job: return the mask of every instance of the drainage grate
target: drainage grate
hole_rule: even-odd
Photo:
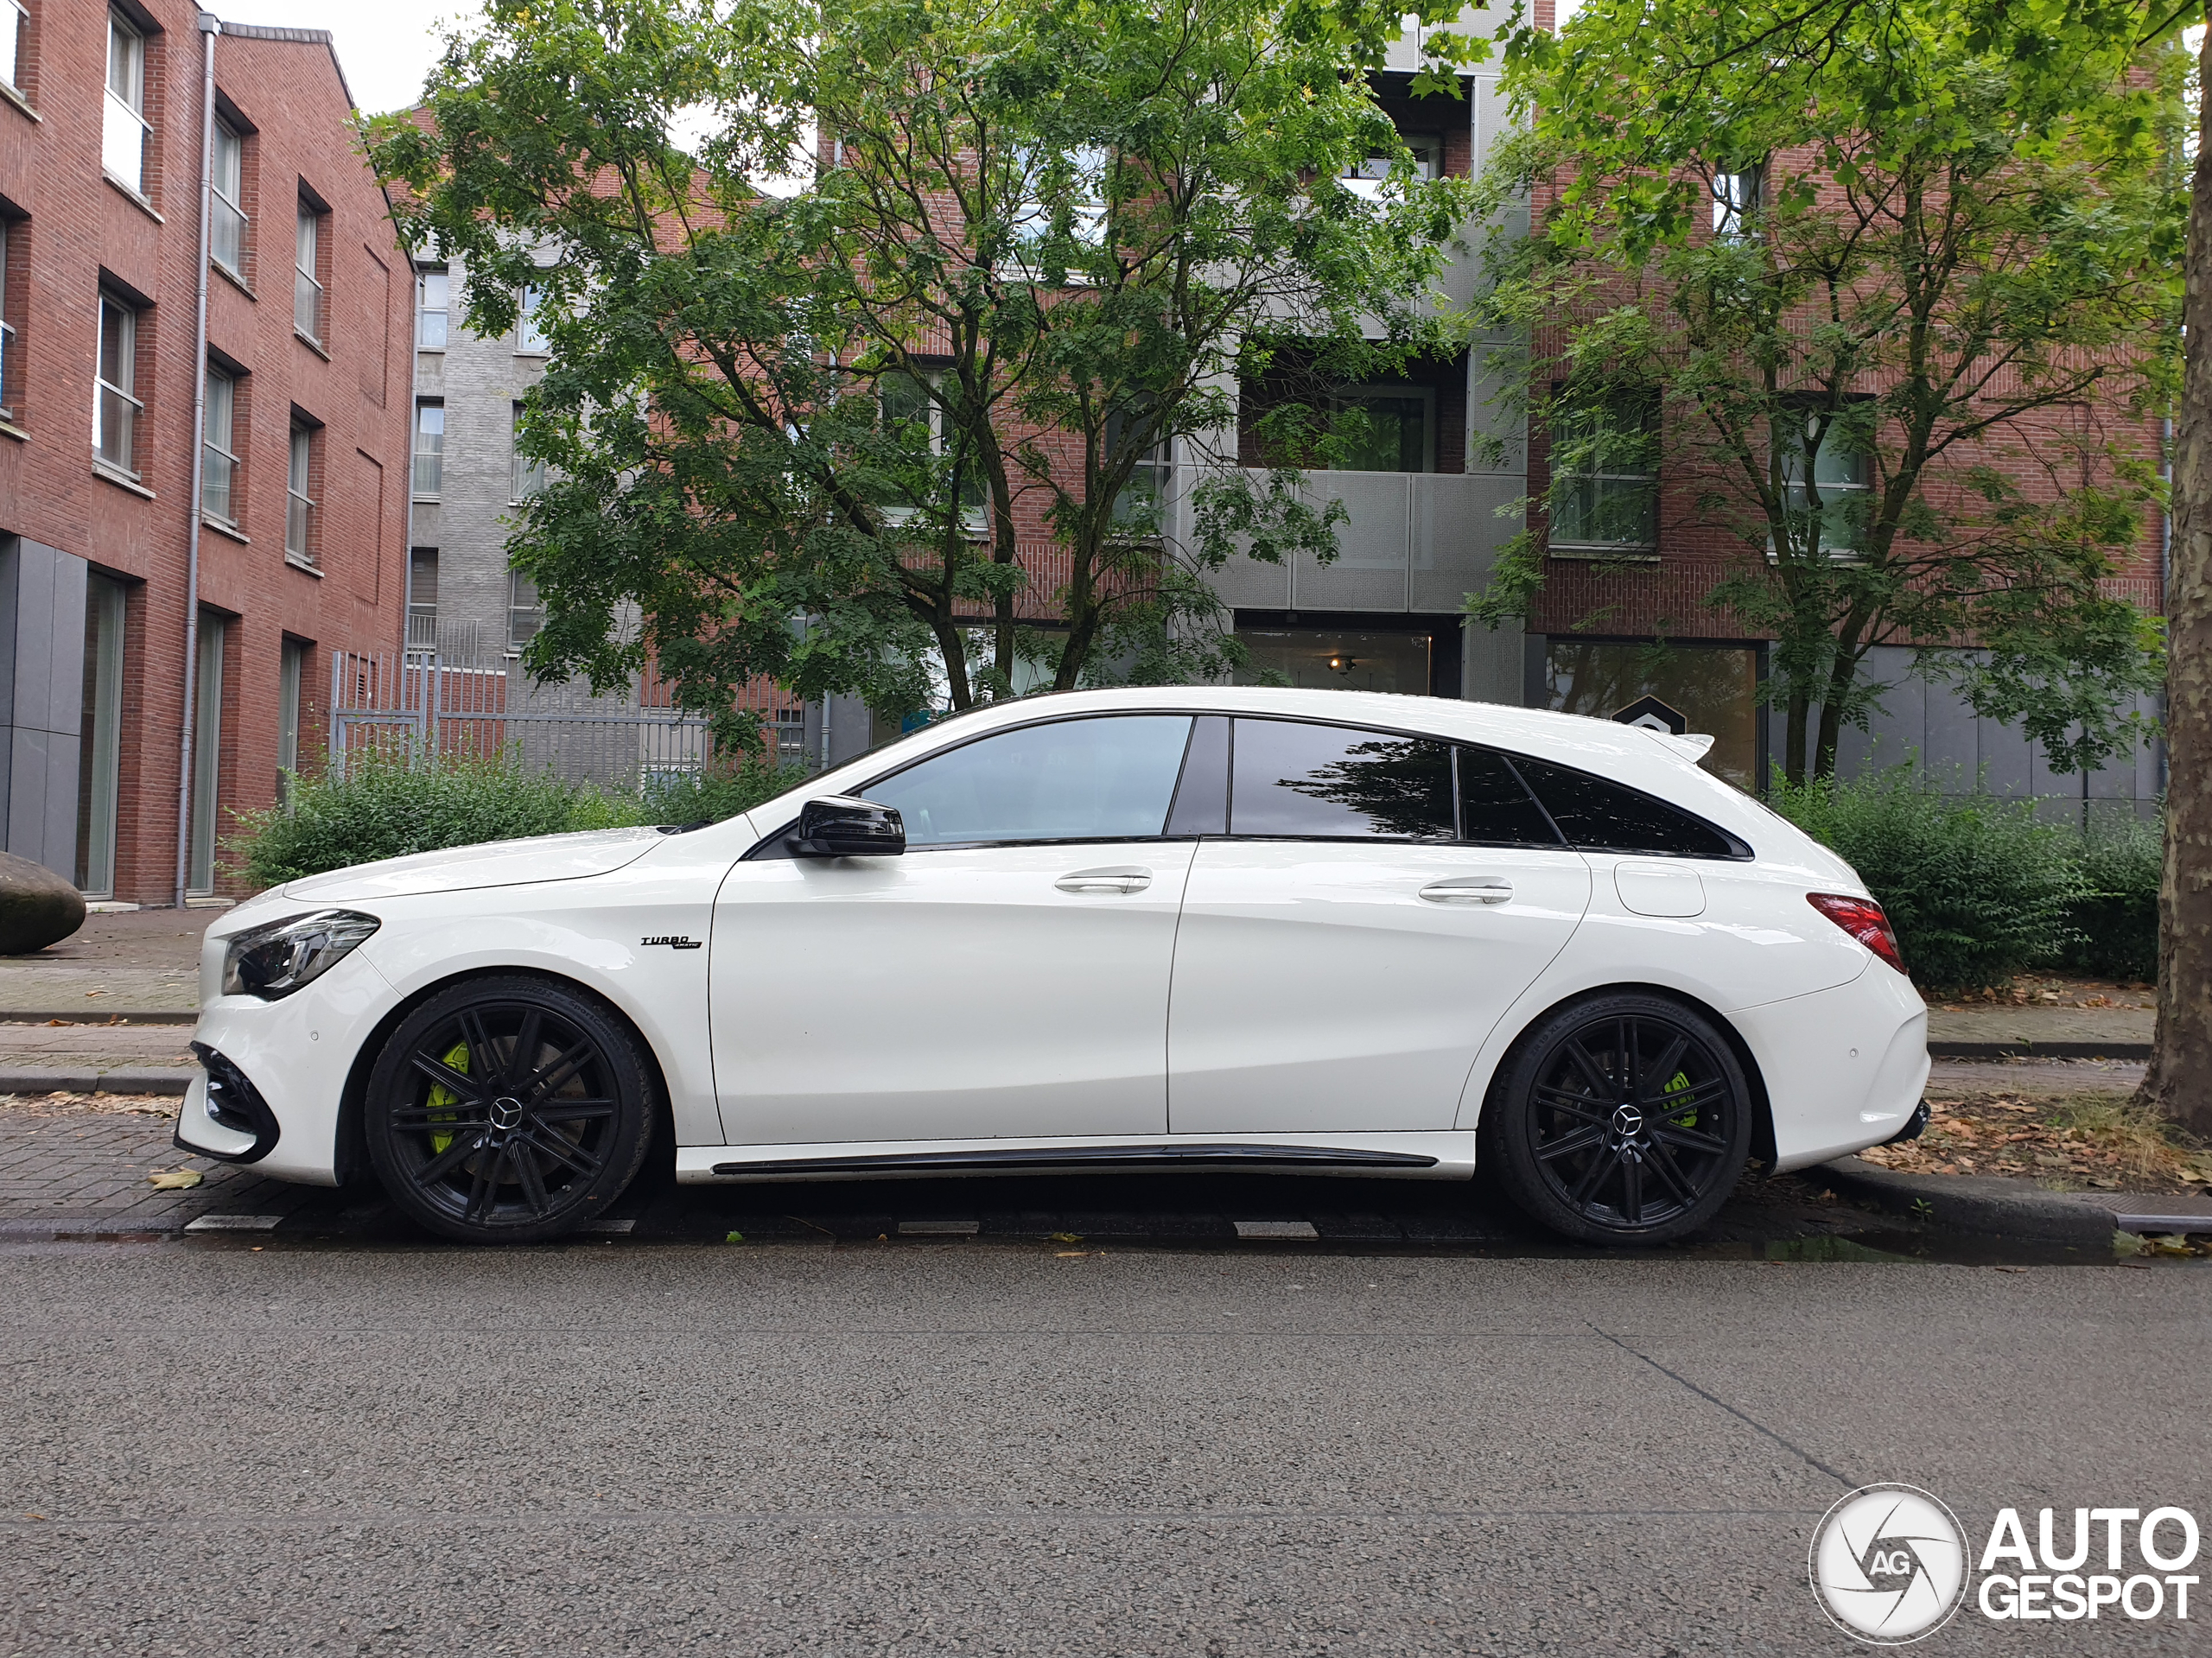
[[[899,1221],[897,1229],[899,1235],[904,1236],[966,1236],[977,1235],[980,1229],[979,1222],[973,1220],[938,1219]]]
[[[205,1214],[192,1219],[183,1229],[186,1233],[244,1232],[272,1232],[281,1223],[283,1217],[277,1215],[246,1215]]]

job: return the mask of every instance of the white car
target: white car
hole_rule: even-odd
[[[1812,1164],[1913,1131],[1928,1068],[1924,1013],[1880,909],[1843,861],[1694,762],[1703,743],[1611,722],[1471,702],[1349,692],[1210,688],[1083,692],[1007,702],[932,725],[742,816],[710,826],[585,833],[453,849],[344,869],[261,893],[209,929],[195,1049],[206,1068],[181,1108],[180,1147],[325,1185],[372,1166],[397,1204],[429,1228],[462,1240],[543,1240],[603,1215],[657,1149],[685,1183],[1075,1170],[1230,1170],[1464,1179],[1484,1159],[1532,1217],[1579,1241],[1649,1244],[1709,1221],[1752,1156],[1776,1171]]]

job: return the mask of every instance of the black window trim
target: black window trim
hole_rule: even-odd
[[[1249,719],[1322,726],[1384,736],[1442,743],[1452,751],[1453,840],[1392,836],[1255,835],[1194,834],[1105,837],[1096,836],[944,842],[909,848],[907,855],[929,851],[1061,845],[1175,843],[1209,841],[1357,843],[1558,851],[1713,862],[1755,861],[1757,855],[1743,837],[1695,812],[1639,789],[1541,755],[1526,755],[1644,797],[1713,831],[1732,848],[1726,858],[1635,848],[1577,847],[1569,841],[1515,761],[1515,751],[1439,734],[1335,718],[1216,708],[1166,707],[1143,709],[1105,709],[1054,715],[974,734],[871,778],[856,791],[861,797],[912,767],[991,738],[1035,727],[1106,718],[1184,716],[1192,721],[1164,824],[1173,822],[1175,804],[1183,791],[1200,719],[1212,715],[1230,721],[1224,823],[1234,825],[1235,721]],[[1463,746],[1500,755],[1560,838],[1555,844],[1469,841],[1465,837],[1464,804],[1460,797],[1458,753]],[[739,862],[795,858],[788,844],[797,828],[796,816],[772,831],[741,854]]]

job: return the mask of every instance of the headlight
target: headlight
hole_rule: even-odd
[[[378,918],[359,912],[334,909],[297,916],[242,932],[228,940],[221,989],[225,994],[250,994],[273,1001],[299,990],[327,970],[378,930]]]

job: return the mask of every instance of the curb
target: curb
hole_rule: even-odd
[[[82,1008],[58,1011],[0,1011],[0,1023],[48,1025],[56,1021],[71,1026],[105,1026],[117,1021],[134,1025],[194,1025],[200,1017],[197,1010],[143,1010],[109,1008],[96,1015]]]
[[[2205,1231],[2212,1231],[2212,1206],[2201,1206],[2190,1199],[2146,1194],[2058,1192],[2009,1177],[1911,1175],[1887,1170],[1851,1156],[1800,1171],[1801,1175],[1867,1206],[1922,1218],[1947,1230],[2107,1249],[2114,1233],[2155,1219],[2171,1223],[2201,1216]]]
[[[130,1066],[105,1068],[56,1066],[0,1069],[0,1094],[45,1094],[60,1092],[170,1096],[183,1096],[200,1073],[198,1067],[157,1067]]]
[[[2030,1059],[2034,1058],[2126,1060],[2146,1061],[2152,1056],[2152,1044],[2135,1042],[2037,1042],[2024,1039],[2009,1041],[1929,1040],[1926,1048],[1931,1058]]]

